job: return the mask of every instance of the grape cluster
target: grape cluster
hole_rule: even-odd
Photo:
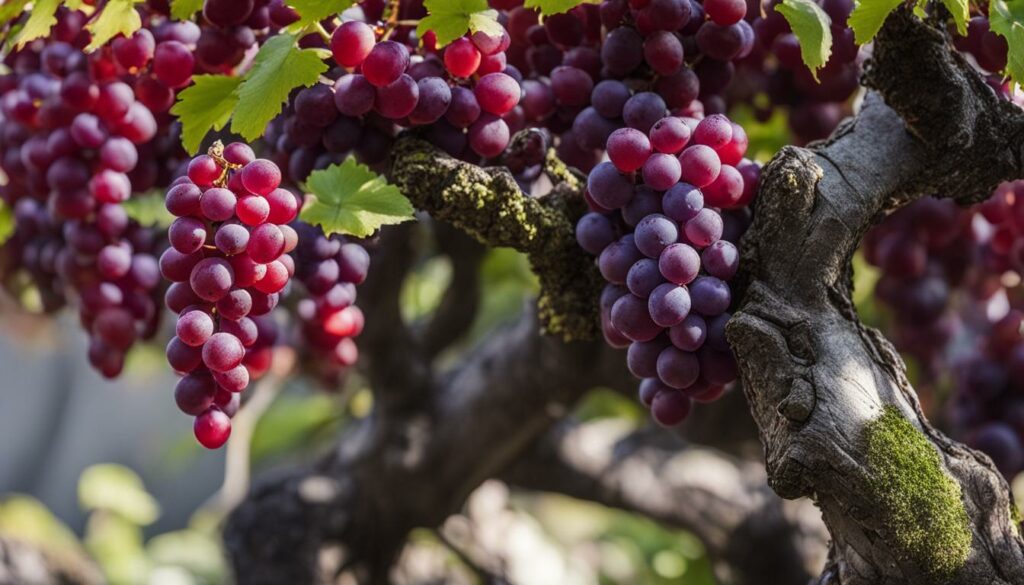
[[[329,44],[336,64],[334,85],[319,83],[296,92],[292,105],[272,124],[267,138],[274,144],[275,158],[287,169],[290,180],[301,183],[312,171],[339,162],[351,153],[368,165],[382,163],[399,128],[422,127],[423,137],[449,153],[474,162],[498,156],[508,144],[512,132],[523,126],[507,123],[521,96],[518,73],[506,69],[504,51],[510,45],[507,33],[495,37],[479,32],[461,37],[439,51],[433,48],[433,32],[416,55],[415,38],[405,35],[409,42],[400,42],[398,33],[384,39],[382,33],[395,30],[382,23],[375,26],[359,20],[350,20],[333,29]]]
[[[577,226],[577,241],[587,251],[598,256],[598,268],[608,283],[601,295],[601,322],[606,340],[614,347],[628,347],[627,362],[632,373],[642,380],[639,394],[658,422],[667,426],[676,425],[688,416],[692,401],[716,400],[736,377],[736,364],[724,335],[732,299],[728,282],[738,270],[739,254],[735,243],[723,238],[726,228],[721,209],[737,209],[748,205],[756,192],[758,165],[743,159],[747,144],[742,129],[719,113],[700,120],[671,116],[663,109],[654,123],[631,119],[629,126],[612,132],[606,144],[610,162],[599,163],[588,176],[587,195],[593,211],[583,216]],[[737,238],[741,229],[730,228],[730,237]]]
[[[585,3],[563,14],[548,16],[540,23],[537,13],[516,3],[499,3],[517,5],[503,14],[513,43],[507,53],[509,64],[527,73],[523,86],[522,112],[526,125],[546,127],[559,136],[558,155],[567,163],[588,172],[599,162],[607,139],[618,128],[637,125],[645,131],[660,118],[659,112],[667,110],[678,116],[699,116],[726,111],[722,92],[731,81],[735,70],[733,62],[744,58],[754,49],[755,37],[752,27],[744,19],[747,9],[743,0],[713,0],[704,4],[688,0],[652,0],[645,2],[606,0],[599,5]]]
[[[959,320],[952,305],[953,291],[964,284],[975,261],[977,243],[972,223],[973,213],[958,207],[953,201],[928,198],[917,201],[899,210],[865,236],[862,248],[866,262],[880,269],[881,275],[875,287],[875,297],[885,306],[891,309],[891,318],[886,321],[886,331],[899,349],[915,357],[922,368],[923,380],[936,377],[945,359],[945,350],[958,328]]]
[[[803,61],[798,40],[785,18],[775,8],[781,1],[771,0],[762,11],[750,11],[747,16],[756,32],[757,42],[748,56],[737,63],[737,82],[727,90],[730,104],[744,103],[752,106],[759,119],[767,120],[776,109],[783,109],[796,141],[802,143],[827,137],[844,117],[851,113],[850,98],[858,91],[863,56],[855,42],[853,31],[845,24],[853,6],[852,0],[817,0],[830,19],[833,43],[830,58],[815,78]]]
[[[0,167],[8,180],[0,190],[3,201],[14,209],[17,230],[2,248],[4,281],[9,288],[24,285],[23,274],[39,293],[45,310],[54,310],[68,301],[78,310],[80,321],[90,336],[88,356],[92,366],[109,378],[121,373],[126,353],[138,338],[151,338],[158,326],[159,273],[154,255],[160,243],[151,232],[130,219],[121,204],[133,196],[167,180],[180,152],[167,116],[155,117],[153,103],[142,90],[142,68],[160,62],[156,52],[181,28],[170,24],[153,28],[161,42],[154,46],[154,36],[145,28],[130,39],[120,39],[107,49],[88,55],[82,51],[90,41],[84,13],[61,8],[51,35],[4,56],[10,72],[0,77],[0,112],[3,120]]]
[[[353,338],[359,335],[364,325],[364,315],[354,303],[356,299],[356,287],[366,279],[370,263],[369,253],[360,244],[347,241],[337,236],[327,237],[320,228],[296,221],[295,228],[299,235],[299,244],[293,253],[296,265],[295,278],[303,284],[309,296],[300,300],[296,309],[300,337],[309,351],[303,352],[307,369],[327,388],[338,388],[348,370],[354,365],[358,357],[358,349]]]
[[[173,369],[183,375],[175,388],[175,399],[180,410],[195,417],[194,432],[199,442],[210,449],[220,447],[230,435],[231,395],[246,389],[254,372],[263,373],[269,365],[268,345],[260,344],[259,323],[253,319],[272,312],[296,267],[290,253],[298,244],[298,233],[288,225],[297,217],[299,202],[291,192],[280,188],[281,174],[277,166],[265,159],[256,159],[251,147],[239,142],[223,147],[218,141],[207,154],[194,157],[188,165],[187,175],[174,181],[166,197],[166,207],[176,218],[167,231],[170,246],[159,259],[161,274],[173,283],[166,292],[166,305],[177,314],[176,335],[167,345],[166,356]]]
[[[961,209],[949,200],[922,199],[899,210],[866,235],[863,248],[865,259],[881,271],[874,295],[893,313],[883,326],[897,348],[917,359],[920,382],[934,391],[948,382],[953,388],[945,409],[955,435],[989,454],[1003,473],[1010,477],[1024,468],[1024,387],[1017,381],[1024,372],[1024,338],[1021,334],[1024,304],[1020,283],[1024,265],[1024,182],[1001,184],[988,200],[970,209]]]

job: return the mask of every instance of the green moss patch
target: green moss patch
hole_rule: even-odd
[[[938,453],[925,436],[894,407],[888,405],[880,417],[865,426],[864,435],[867,445],[867,462],[870,475],[869,488],[882,510],[883,525],[900,559],[912,561],[937,580],[948,580],[966,561],[970,553],[972,537],[967,514],[962,502],[960,486],[945,473]]]

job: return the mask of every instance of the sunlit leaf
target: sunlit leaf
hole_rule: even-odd
[[[362,237],[369,236],[382,225],[396,224],[413,219],[413,207],[395,186],[388,184],[385,179],[349,157],[342,163],[311,173],[306,185],[310,196],[301,214],[301,220],[320,226],[328,235],[337,233]]]

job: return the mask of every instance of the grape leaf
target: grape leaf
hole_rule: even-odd
[[[526,0],[524,7],[538,10],[543,15],[549,15],[563,13],[579,5],[587,3],[599,4],[601,0]]]
[[[13,0],[11,1],[0,5],[0,26],[4,25],[22,14],[25,6],[29,0]]]
[[[831,54],[832,44],[831,23],[829,17],[819,5],[812,0],[784,0],[774,8],[786,19],[798,40],[800,45],[802,58],[805,64],[810,70],[813,77],[817,82],[817,72],[828,60]]]
[[[134,195],[129,199],[121,204],[127,215],[144,227],[151,227],[168,228],[175,218],[165,207],[165,195],[159,190],[154,190],[143,194]]]
[[[969,12],[969,0],[943,0],[943,4],[952,16],[958,32],[961,36],[966,36],[967,32],[967,22],[970,17]]]
[[[432,31],[436,34],[438,48],[459,38],[467,32],[482,32],[491,36],[500,36],[504,28],[497,22],[497,12],[488,8],[487,0],[426,0],[424,5],[429,15],[421,19],[416,32],[421,39],[427,31]]]
[[[388,184],[384,179],[350,157],[342,163],[311,173],[306,184],[306,189],[310,194],[299,218],[308,223],[318,225],[329,235],[337,233],[362,237],[368,236],[381,226],[400,223],[412,219],[413,207],[395,186]]]
[[[352,0],[290,0],[286,3],[300,14],[300,20],[290,25],[287,30],[291,32],[298,32],[313,23],[329,18],[346,10],[356,3]]]
[[[241,78],[222,75],[198,75],[193,77],[194,83],[179,94],[177,102],[170,112],[178,117],[182,125],[182,142],[189,154],[194,154],[200,146],[203,139],[210,130],[220,130],[226,125],[239,101],[237,90],[241,82]]]
[[[847,21],[848,26],[854,31],[856,44],[863,45],[870,42],[881,27],[887,17],[896,7],[900,5],[902,0],[859,0],[856,4]]]
[[[231,125],[231,131],[240,135],[251,141],[261,136],[269,122],[280,113],[291,91],[298,87],[306,87],[315,83],[327,67],[315,51],[297,48],[295,44],[296,35],[280,34],[269,39],[260,49],[249,72],[244,77],[238,90],[238,101]]]
[[[203,0],[171,0],[171,15],[174,19],[181,20],[189,20],[196,13],[202,9],[203,5]]]
[[[13,215],[12,209],[4,203],[0,201],[0,245],[6,242],[14,232],[16,227]]]
[[[56,24],[56,12],[61,0],[38,0],[34,2],[28,19],[16,38],[16,47],[20,48],[34,39],[46,36],[54,24]]]
[[[1008,57],[1006,70],[1010,78],[1017,84],[1024,83],[1024,0],[991,0],[989,6],[989,17],[991,30],[1005,38],[1008,46]]]
[[[141,17],[135,9],[134,4],[142,0],[108,0],[98,17],[90,21],[85,27],[92,35],[92,40],[85,50],[91,52],[101,47],[111,39],[120,34],[129,37],[141,27]]]

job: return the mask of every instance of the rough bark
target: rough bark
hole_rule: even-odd
[[[773,585],[804,585],[818,573],[825,559],[828,538],[817,512],[807,500],[783,501],[768,488],[763,464],[735,459],[709,448],[690,444],[656,427],[631,432],[629,423],[614,419],[582,424],[565,421],[554,428],[501,476],[518,487],[555,492],[634,512],[692,532],[703,542],[721,582],[739,585],[762,585],[769,576]]]
[[[1021,176],[1021,136],[1024,113],[998,97],[949,45],[944,35],[900,9],[888,19],[878,37],[865,80],[872,89],[860,113],[826,141],[808,149],[784,148],[764,170],[755,222],[742,243],[749,287],[727,331],[740,365],[744,388],[765,447],[770,485],[784,498],[813,497],[834,539],[832,554],[819,583],[866,584],[895,583],[1024,583],[1024,552],[1007,485],[987,457],[947,438],[926,422],[897,352],[878,332],[861,325],[851,300],[851,258],[865,231],[884,214],[918,197],[934,194],[969,203],[985,196],[997,182]]]

